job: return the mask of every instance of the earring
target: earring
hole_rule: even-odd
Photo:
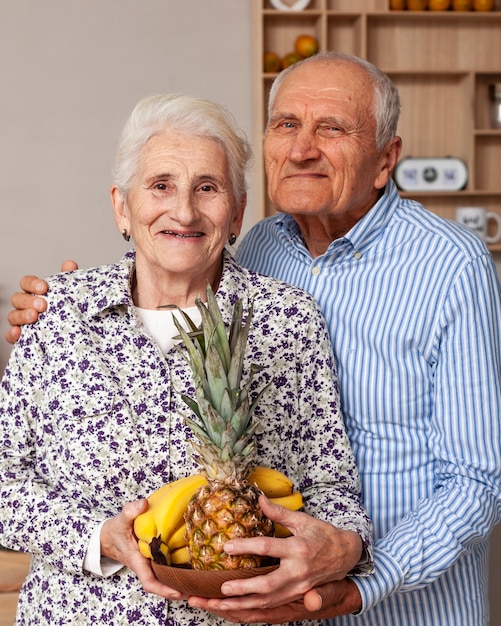
[[[234,245],[237,239],[237,235],[236,235],[233,233],[231,233],[229,238],[228,241],[229,245],[232,246]]]
[[[124,240],[128,242],[130,239],[130,235],[128,233],[126,228],[124,228],[121,233]]]

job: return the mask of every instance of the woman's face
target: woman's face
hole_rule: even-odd
[[[125,199],[115,186],[111,191],[117,224],[120,230],[126,228],[135,241],[137,272],[143,272],[147,280],[163,282],[166,278],[176,280],[178,284],[199,282],[201,287],[217,277],[221,266],[221,252],[231,233],[239,234],[245,205],[245,197],[239,203],[234,199],[230,183],[227,160],[222,146],[213,139],[195,137],[171,130],[166,130],[149,140],[140,153],[137,169]]]

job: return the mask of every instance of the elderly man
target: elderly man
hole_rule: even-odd
[[[487,585],[488,534],[501,517],[501,387],[500,286],[491,257],[482,241],[464,228],[433,215],[416,202],[401,199],[390,177],[401,151],[401,140],[395,135],[399,112],[399,96],[389,79],[375,67],[355,57],[332,53],[316,55],[282,72],[273,86],[264,148],[270,198],[279,213],[255,226],[241,243],[237,255],[243,265],[302,287],[313,293],[325,314],[336,354],[346,426],[362,476],[364,500],[375,527],[374,575],[366,577],[353,576],[306,591],[304,598],[290,601],[270,577],[226,583],[223,589],[230,597],[223,600],[191,599],[193,606],[206,608],[236,622],[284,622],[315,616],[335,618],[334,625],[479,626],[488,624]],[[287,540],[262,538],[232,542],[227,551],[271,553],[286,559]],[[298,536],[308,535],[299,513],[283,513],[280,520]],[[18,295],[14,305],[34,307],[34,300]],[[10,314],[11,324],[24,323],[24,312]],[[37,281],[24,280],[23,287],[35,292]],[[14,341],[18,328],[9,337]]]

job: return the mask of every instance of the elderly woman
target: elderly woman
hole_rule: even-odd
[[[56,275],[50,278],[47,310],[35,325],[25,328],[13,351],[2,382],[0,400],[0,544],[32,554],[31,568],[20,595],[17,624],[49,625],[102,623],[147,625],[221,623],[220,619],[190,606],[180,594],[156,581],[148,561],[139,553],[133,531],[133,519],[147,508],[145,497],[162,485],[198,471],[190,451],[191,434],[184,421],[191,414],[180,395],[192,393],[192,375],[175,344],[172,312],[157,307],[172,303],[196,317],[195,299],[211,285],[228,324],[237,295],[247,311],[253,298],[254,312],[244,367],[244,378],[253,362],[262,367],[251,390],[255,397],[270,382],[255,411],[263,426],[257,437],[259,464],[274,467],[292,477],[305,498],[307,514],[292,538],[266,539],[281,562],[272,579],[280,601],[292,601],[337,569],[340,579],[351,569],[363,574],[370,572],[371,526],[361,505],[358,475],[342,422],[332,354],[324,322],[312,298],[299,289],[239,268],[224,247],[239,235],[246,201],[245,170],[251,153],[227,111],[211,102],[180,95],[150,97],[138,103],[125,127],[118,151],[111,197],[118,230],[136,245],[118,264]],[[263,509],[273,520],[287,522],[285,510],[264,500]],[[329,544],[316,538],[315,525],[329,526]],[[311,559],[307,567],[301,561],[307,551]]]

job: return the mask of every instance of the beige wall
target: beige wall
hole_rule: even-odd
[[[0,254],[0,373],[11,351],[3,339],[8,302],[21,274],[34,272],[44,276],[58,270],[61,260],[74,257],[84,267],[116,260],[127,248],[115,229],[108,198],[110,169],[118,133],[132,106],[143,95],[166,91],[184,91],[223,102],[233,111],[243,129],[252,137],[251,2],[258,0],[27,0],[3,1],[0,10]],[[499,579],[501,575],[501,532],[497,529],[491,572],[493,611],[491,626],[501,626]],[[245,228],[255,222],[251,195]],[[501,270],[501,254],[496,259]]]

